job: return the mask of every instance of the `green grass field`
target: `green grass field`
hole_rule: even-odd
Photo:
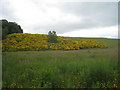
[[[118,70],[118,40],[116,39],[101,39],[97,38],[99,39],[94,39],[96,40],[104,43],[108,45],[108,48],[101,49],[99,48],[90,49],[72,50],[67,51],[61,50],[56,50],[36,51],[25,51],[7,52],[3,52],[2,55],[2,62],[3,74],[2,72],[3,78],[3,88],[115,88],[119,87],[118,82],[118,75],[119,77]],[[75,40],[81,40],[85,38],[71,37],[68,38]]]

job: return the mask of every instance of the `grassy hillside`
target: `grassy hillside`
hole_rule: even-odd
[[[117,49],[118,44],[118,40],[110,39],[94,39],[96,40],[106,44],[110,47],[106,48],[92,48],[88,49],[72,50],[67,51],[59,50],[36,51],[27,51],[7,52],[3,52],[3,86],[4,88],[8,87],[13,88],[62,88],[87,88],[85,87],[94,88],[115,88],[119,87],[118,82],[118,75],[119,77],[118,70],[118,47]],[[71,39],[76,40],[81,40],[85,38],[76,38],[72,37]]]
[[[28,51],[33,50],[31,51],[35,50],[33,51],[46,50],[77,50],[87,48],[105,48],[109,47],[107,45],[102,43],[95,40],[88,39],[86,40],[80,40],[78,41],[69,39],[69,38],[58,36],[56,37],[57,43],[50,43],[49,41],[49,37],[48,35],[40,34],[36,34],[20,33],[16,33],[8,35],[6,39],[4,40],[3,41],[3,51]]]
[[[101,42],[108,45],[108,46],[112,48],[117,47],[118,47],[118,41],[120,41],[120,39],[115,39],[103,38],[87,38],[75,37],[67,37],[67,38],[78,41],[80,40],[84,40],[88,39],[95,40],[99,42]]]

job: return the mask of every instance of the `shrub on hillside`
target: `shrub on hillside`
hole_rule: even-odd
[[[6,39],[5,38],[2,42],[2,47],[3,51],[14,50],[38,50],[36,51],[43,50],[48,50],[52,49],[53,50],[77,50],[87,48],[107,48],[108,46],[102,43],[98,42],[95,40],[91,40],[87,39],[89,40],[75,41],[71,40],[65,37],[57,36],[57,39],[58,43],[49,43],[48,40],[48,35],[40,34],[36,34],[20,33],[15,33],[13,34],[9,34]]]
[[[57,43],[58,42],[57,39],[57,35],[55,31],[51,32],[50,30],[48,33],[48,42],[51,43]]]

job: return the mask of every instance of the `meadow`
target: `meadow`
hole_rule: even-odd
[[[75,50],[54,50],[26,51],[12,51],[10,52],[6,51],[2,53],[2,68],[3,88],[118,88],[120,85],[118,82],[119,77],[118,60],[118,40],[116,39],[95,38],[90,38],[93,40],[93,39],[99,41],[108,45],[108,48],[90,48]],[[87,38],[71,37],[67,37],[69,38],[77,41],[86,39]]]

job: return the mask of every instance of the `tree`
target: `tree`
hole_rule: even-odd
[[[53,31],[53,35],[56,35],[56,33],[57,32]]]
[[[48,35],[52,35],[52,32],[50,31],[49,30]]]
[[[2,25],[2,39],[5,39],[8,34],[17,33],[23,33],[23,29],[22,31],[21,26],[14,22],[9,22],[5,19],[4,19],[0,20],[1,24],[2,23],[1,27]]]
[[[55,31],[51,32],[50,30],[48,33],[48,42],[53,43],[57,43],[58,42],[57,39],[57,35]]]

